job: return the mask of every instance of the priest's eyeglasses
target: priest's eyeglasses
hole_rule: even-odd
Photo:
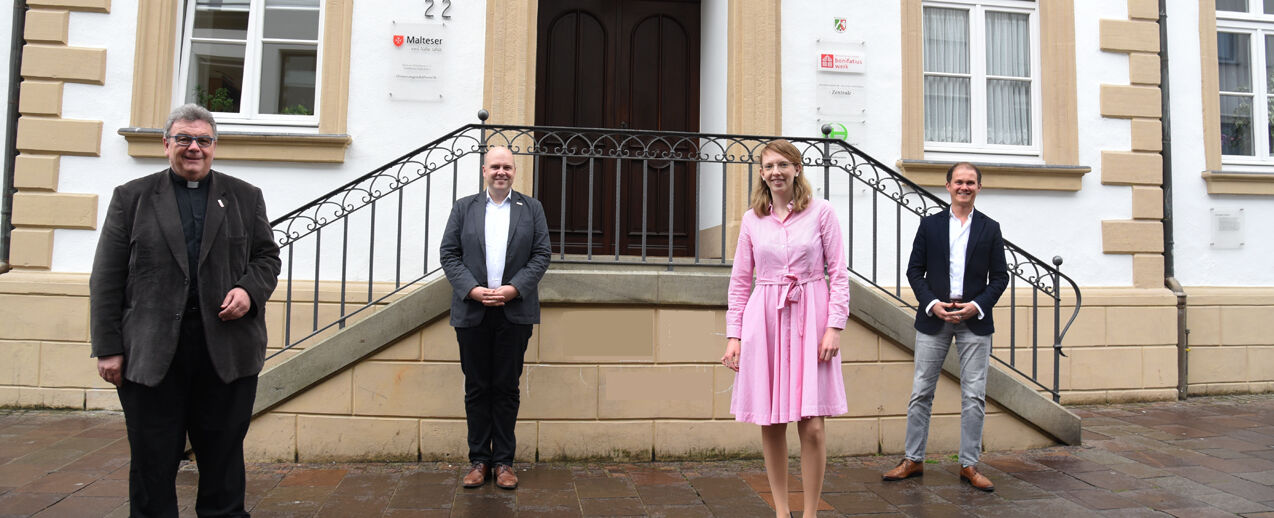
[[[205,149],[211,147],[216,140],[216,137],[206,136],[195,136],[184,134],[176,134],[169,137],[175,144],[181,147],[188,147],[193,143],[197,143],[199,147]]]

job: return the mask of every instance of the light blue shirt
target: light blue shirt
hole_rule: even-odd
[[[496,289],[503,285],[503,276],[507,251],[511,213],[511,192],[499,203],[494,202],[488,190],[485,211],[485,252],[487,276],[487,288]]]

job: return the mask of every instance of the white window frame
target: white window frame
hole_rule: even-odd
[[[323,55],[324,51],[323,44],[326,25],[326,0],[320,0],[317,8],[291,7],[275,7],[282,10],[317,10],[319,15],[316,40],[313,44],[316,49],[314,110],[311,115],[259,114],[262,50],[265,43],[303,44],[310,45],[311,41],[271,38],[264,38],[262,21],[265,13],[265,0],[250,0],[250,4],[244,58],[244,73],[240,113],[214,112],[220,129],[265,129],[259,127],[294,127],[317,128],[319,124],[322,94]],[[174,94],[175,106],[183,104],[191,87],[189,69],[192,56],[192,39],[197,0],[186,0],[180,23],[182,30],[177,34],[178,42],[176,90]],[[199,42],[224,42],[239,43],[234,40],[220,40],[212,38],[198,38]]]
[[[1040,26],[1037,2],[1030,0],[986,0],[977,2],[923,1],[922,8],[931,7],[964,10],[969,12],[970,92],[970,107],[971,143],[942,142],[925,140],[924,146],[925,152],[950,153],[966,156],[970,153],[993,155],[1009,155],[1026,158],[1040,158],[1042,148],[1041,138],[1043,112],[1042,107],[1040,39]],[[1008,12],[1028,15],[1030,35],[1031,126],[1032,142],[1027,146],[987,144],[987,80],[995,77],[988,78],[986,71],[986,46],[985,20],[987,11]],[[931,75],[924,71],[922,62],[921,76]],[[1005,79],[1022,80],[1018,76]]]
[[[1252,89],[1250,93],[1254,99],[1264,97],[1267,102],[1252,102],[1252,134],[1254,155],[1234,155],[1222,154],[1222,165],[1261,166],[1267,172],[1274,172],[1274,155],[1269,148],[1270,131],[1268,125],[1270,118],[1268,100],[1274,93],[1274,89],[1268,88],[1266,64],[1266,51],[1264,43],[1266,37],[1274,38],[1274,15],[1264,15],[1262,3],[1248,1],[1249,13],[1216,10],[1217,33],[1249,34],[1249,48]],[[1237,93],[1221,91],[1218,83],[1218,103],[1220,95],[1233,95]],[[1212,58],[1219,60],[1219,55]]]

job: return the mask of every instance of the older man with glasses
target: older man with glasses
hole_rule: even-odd
[[[130,516],[178,516],[175,478],[188,436],[200,471],[195,513],[201,516],[246,516],[243,443],[249,424],[266,345],[265,304],[276,285],[281,263],[260,189],[211,168],[217,140],[216,121],[206,109],[189,103],[172,111],[164,130],[164,148],[171,167],[121,185],[113,193],[99,239],[90,282],[92,351],[101,378],[115,385],[124,411],[131,454],[129,478]]]

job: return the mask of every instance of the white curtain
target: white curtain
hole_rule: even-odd
[[[1017,145],[1022,146],[1031,145],[1031,85],[1030,34],[1029,15],[1021,13],[986,12],[987,123],[987,144]]]
[[[971,142],[970,115],[970,103],[969,28],[968,11],[952,9],[926,7],[923,12],[924,52],[925,140],[940,142]]]

